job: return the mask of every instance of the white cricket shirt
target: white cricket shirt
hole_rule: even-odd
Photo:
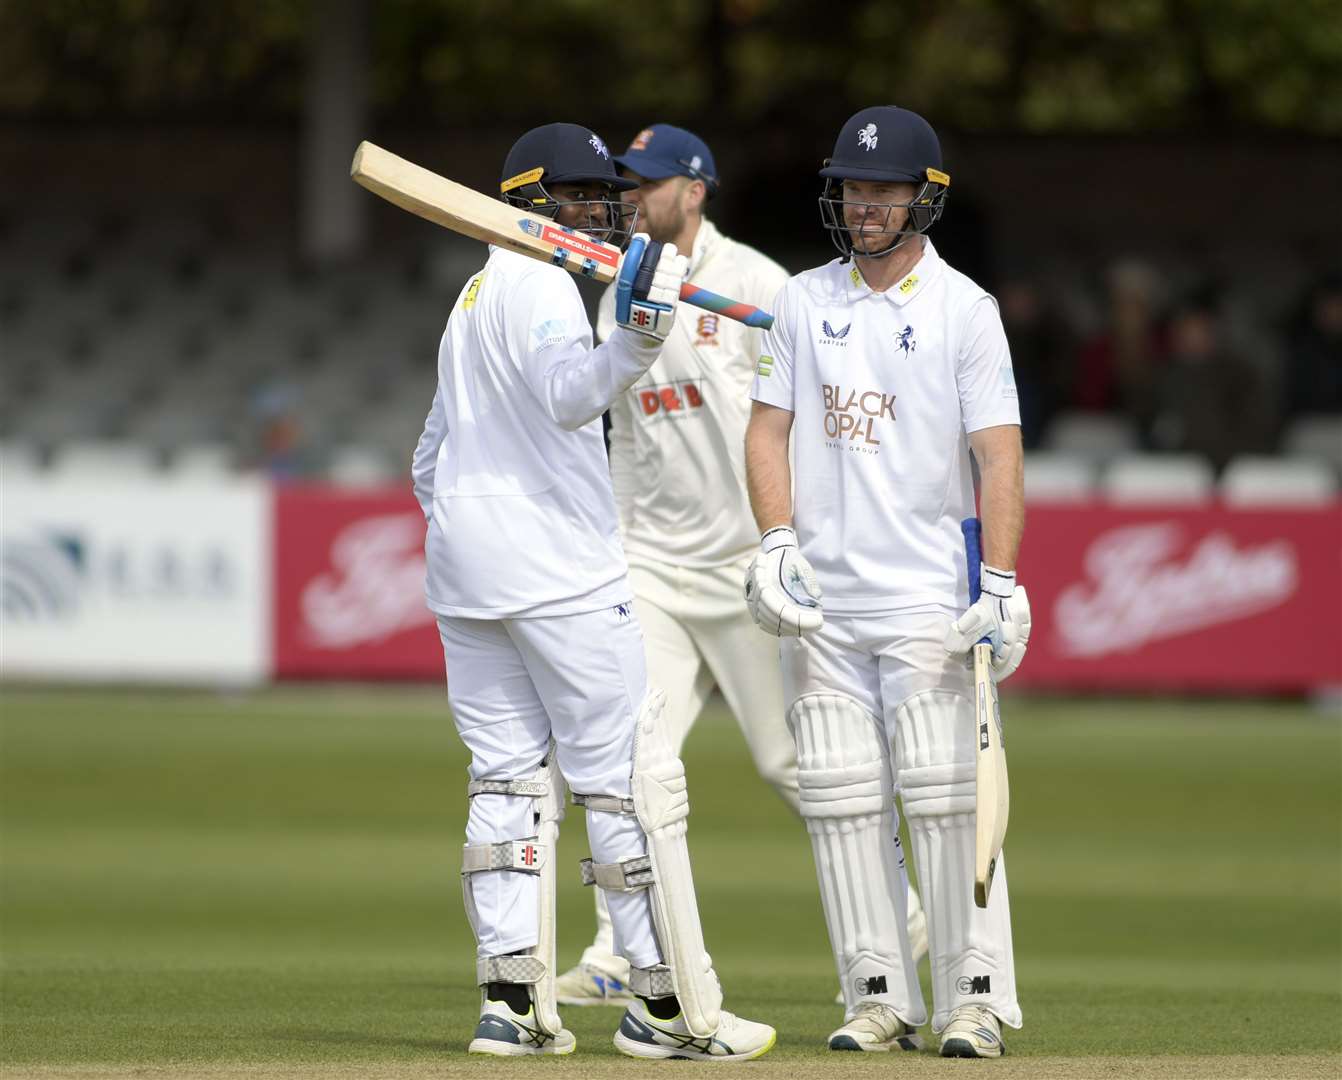
[[[415,494],[428,520],[426,590],[429,609],[442,615],[488,618],[581,613],[627,602],[630,597],[600,419],[612,400],[643,374],[658,352],[652,341],[620,328],[607,343],[593,350],[590,325],[572,277],[564,270],[493,247],[485,267],[466,284],[451,313],[439,349],[437,391],[412,463]]]
[[[775,325],[765,336],[752,391],[753,399],[793,412],[794,522],[802,552],[817,572],[827,613],[877,613],[931,606],[962,608],[968,605],[967,575],[960,521],[976,513],[967,433],[997,425],[1019,425],[1019,412],[1008,346],[995,301],[970,279],[947,265],[926,241],[922,258],[903,280],[882,294],[870,291],[855,265],[837,260],[791,278],[778,298]]]
[[[681,303],[672,332],[658,358],[643,378],[611,403],[610,465],[625,546],[630,559],[702,569],[738,561],[758,546],[758,536],[745,487],[744,438],[750,411],[750,389],[763,331]],[[750,247],[725,237],[705,218],[698,229],[690,259],[689,279],[708,290],[769,310],[789,275],[782,267]],[[614,287],[601,296],[597,326],[598,337],[605,340],[616,331]]]

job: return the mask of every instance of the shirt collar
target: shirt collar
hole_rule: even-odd
[[[705,217],[701,217],[690,255],[689,266],[691,275],[697,270],[721,235],[710,220]]]
[[[930,240],[924,238],[923,255],[902,280],[882,293],[875,293],[868,287],[854,261],[839,264],[844,277],[846,298],[850,303],[869,297],[885,300],[900,308],[919,295],[938,274],[944,264]]]

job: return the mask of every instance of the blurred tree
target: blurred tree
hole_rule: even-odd
[[[794,0],[668,0],[641,10],[609,0],[384,0],[373,4],[372,95],[379,115],[399,121],[473,127],[529,119],[541,111],[601,125],[636,117],[672,117],[710,127],[753,122],[785,136],[785,125],[820,111],[826,118],[870,101],[894,101],[924,111],[946,126],[968,132],[1104,133],[1256,128],[1342,134],[1342,5],[1333,0],[946,0],[934,6],[876,0],[847,0],[823,8]],[[299,116],[304,47],[310,20],[321,16],[321,0],[51,0],[23,3],[0,1],[0,115],[51,120],[160,119],[178,117],[293,121]]]

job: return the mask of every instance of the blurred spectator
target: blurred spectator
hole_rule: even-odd
[[[1257,367],[1229,341],[1212,293],[1205,291],[1179,306],[1170,322],[1168,334],[1168,359],[1158,385],[1155,416],[1151,429],[1151,441],[1155,449],[1174,452],[1196,452],[1207,456],[1218,470],[1238,453],[1270,450],[1278,423],[1275,400]]]
[[[252,400],[253,444],[249,458],[249,465],[278,481],[301,479],[314,471],[314,464],[305,442],[300,415],[300,393],[294,385],[286,382],[274,382],[261,388]]]
[[[1304,413],[1342,412],[1342,272],[1335,271],[1318,280],[1310,290],[1288,330],[1287,369],[1287,412],[1292,415]]]
[[[1152,420],[1165,352],[1157,316],[1156,294],[1160,283],[1155,273],[1146,263],[1130,260],[1114,264],[1108,276],[1108,306],[1105,330],[1081,349],[1077,362],[1078,368],[1073,403],[1078,408],[1103,411],[1118,410],[1135,420],[1145,431]]]
[[[1056,313],[1048,306],[1038,283],[1027,278],[1013,278],[1002,285],[998,292],[999,305],[1010,348],[1019,397],[1023,438],[1027,448],[1037,448],[1044,428],[1056,413],[1069,406],[1072,392],[1073,366],[1068,347],[1068,336]]]

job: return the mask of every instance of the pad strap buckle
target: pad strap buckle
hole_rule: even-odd
[[[589,795],[573,793],[572,798],[572,804],[582,806],[591,810],[628,815],[636,815],[636,810],[632,797],[622,797],[607,795]]]
[[[677,993],[671,970],[667,965],[659,965],[649,968],[630,967],[628,983],[630,989],[637,995],[650,998],[666,997]]]
[[[497,780],[484,779],[469,781],[467,789],[468,798],[483,794],[514,795],[541,798],[549,794],[549,786],[546,782],[529,780]]]
[[[542,981],[546,976],[547,971],[545,963],[536,956],[522,954],[483,957],[477,960],[477,984],[482,986],[491,982],[534,984]]]
[[[462,870],[464,874],[501,870],[508,870],[525,873],[539,873],[547,858],[547,847],[533,838],[487,844],[463,845]]]
[[[609,891],[633,892],[650,887],[655,881],[650,855],[638,855],[608,864],[596,864],[591,858],[580,860],[581,879],[585,886],[596,885]]]

